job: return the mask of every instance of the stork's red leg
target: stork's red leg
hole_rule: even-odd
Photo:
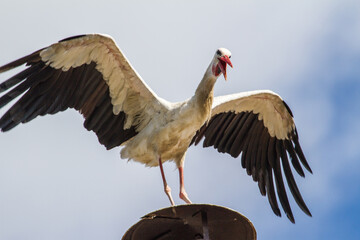
[[[184,180],[183,167],[181,166],[177,169],[179,169],[180,185],[180,192],[179,197],[187,203],[190,204],[192,203],[188,197],[188,196],[185,190],[184,184]]]
[[[164,186],[164,190],[169,199],[172,206],[175,206],[174,201],[171,195],[171,189],[168,185],[166,181],[165,175],[163,169],[161,158],[160,156],[159,158],[159,164],[160,168],[163,181]]]

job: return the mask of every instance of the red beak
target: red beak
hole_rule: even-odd
[[[218,65],[220,69],[224,76],[225,80],[227,80],[226,69],[227,64],[233,68],[233,66],[228,56],[225,55],[225,56],[219,58],[219,63]]]

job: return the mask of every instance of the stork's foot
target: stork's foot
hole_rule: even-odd
[[[188,204],[191,204],[192,203],[188,197],[187,193],[186,193],[184,185],[184,180],[183,167],[182,165],[177,169],[179,169],[180,185],[180,192],[179,197]]]
[[[165,192],[169,199],[172,206],[175,206],[175,204],[171,194],[171,189],[167,184],[164,189]]]
[[[192,204],[191,200],[189,199],[187,193],[186,194],[185,190],[181,191],[180,192],[179,197],[188,204]]]

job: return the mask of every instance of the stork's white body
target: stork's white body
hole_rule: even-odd
[[[178,167],[183,165],[185,154],[196,132],[209,118],[211,114],[211,104],[208,104],[207,109],[204,109],[205,104],[200,103],[198,98],[195,96],[187,101],[176,103],[165,103],[167,107],[168,111],[154,113],[152,118],[149,123],[141,132],[131,139],[124,143],[124,147],[121,151],[121,158],[126,159],[131,159],[145,164],[152,167],[160,165],[158,160],[160,157],[162,162],[169,161],[175,161]],[[212,92],[209,97],[211,102],[213,100]]]

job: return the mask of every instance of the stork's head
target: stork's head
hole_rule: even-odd
[[[228,50],[224,48],[219,48],[216,52],[214,56],[212,67],[212,73],[217,77],[222,73],[224,76],[225,80],[227,80],[226,70],[227,64],[233,67],[233,66],[230,60],[231,56],[231,52]]]

